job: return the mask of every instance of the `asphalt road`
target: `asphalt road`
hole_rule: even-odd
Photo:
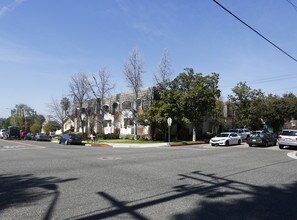
[[[251,148],[244,144],[239,146],[221,147],[212,147],[205,145],[178,147],[130,148],[98,148],[83,146],[68,146],[45,142],[21,141],[6,141],[0,140],[0,219],[131,219],[208,219],[296,219],[297,189],[297,160],[287,156],[293,149],[280,150],[276,147],[263,148],[255,147]]]

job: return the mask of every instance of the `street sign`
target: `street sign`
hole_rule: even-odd
[[[168,141],[170,144],[170,127],[172,123],[172,118],[169,117],[167,120],[168,126]]]
[[[169,117],[167,120],[168,126],[171,126],[172,122],[172,118]]]

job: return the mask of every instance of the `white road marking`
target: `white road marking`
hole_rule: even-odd
[[[12,146],[0,146],[0,151],[16,150],[21,150],[36,149],[43,149],[47,147],[38,146],[30,147],[29,147],[21,145],[16,145]]]
[[[103,160],[118,160],[122,158],[118,157],[107,156],[105,157],[100,157],[96,159]]]

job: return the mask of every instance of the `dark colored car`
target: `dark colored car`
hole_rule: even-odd
[[[250,147],[255,146],[264,146],[268,147],[269,146],[275,146],[277,142],[277,139],[275,135],[274,134],[263,131],[254,131],[248,139],[247,137],[247,143]]]
[[[33,139],[36,141],[51,141],[51,137],[48,135],[44,133],[37,133],[34,137]]]
[[[19,128],[14,126],[12,126],[8,127],[8,128],[3,135],[3,139],[10,139],[14,138],[16,139],[20,139],[20,130]]]
[[[82,142],[80,136],[76,134],[66,134],[62,135],[59,139],[59,144],[63,144],[62,143],[67,145],[70,144],[76,144],[80,145]]]
[[[27,132],[24,137],[24,140],[33,140],[34,134],[31,132]]]

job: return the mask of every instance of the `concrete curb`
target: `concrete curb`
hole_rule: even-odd
[[[151,143],[149,144],[108,144],[110,145],[114,148],[146,148],[163,147],[167,147],[171,146],[167,143]]]
[[[196,142],[192,143],[186,142],[187,143],[183,143],[170,145],[170,147],[173,147],[186,146],[198,145],[203,144],[209,144],[206,142]]]
[[[295,159],[297,159],[297,151],[293,151],[295,152],[291,152],[286,155],[289,157]]]

